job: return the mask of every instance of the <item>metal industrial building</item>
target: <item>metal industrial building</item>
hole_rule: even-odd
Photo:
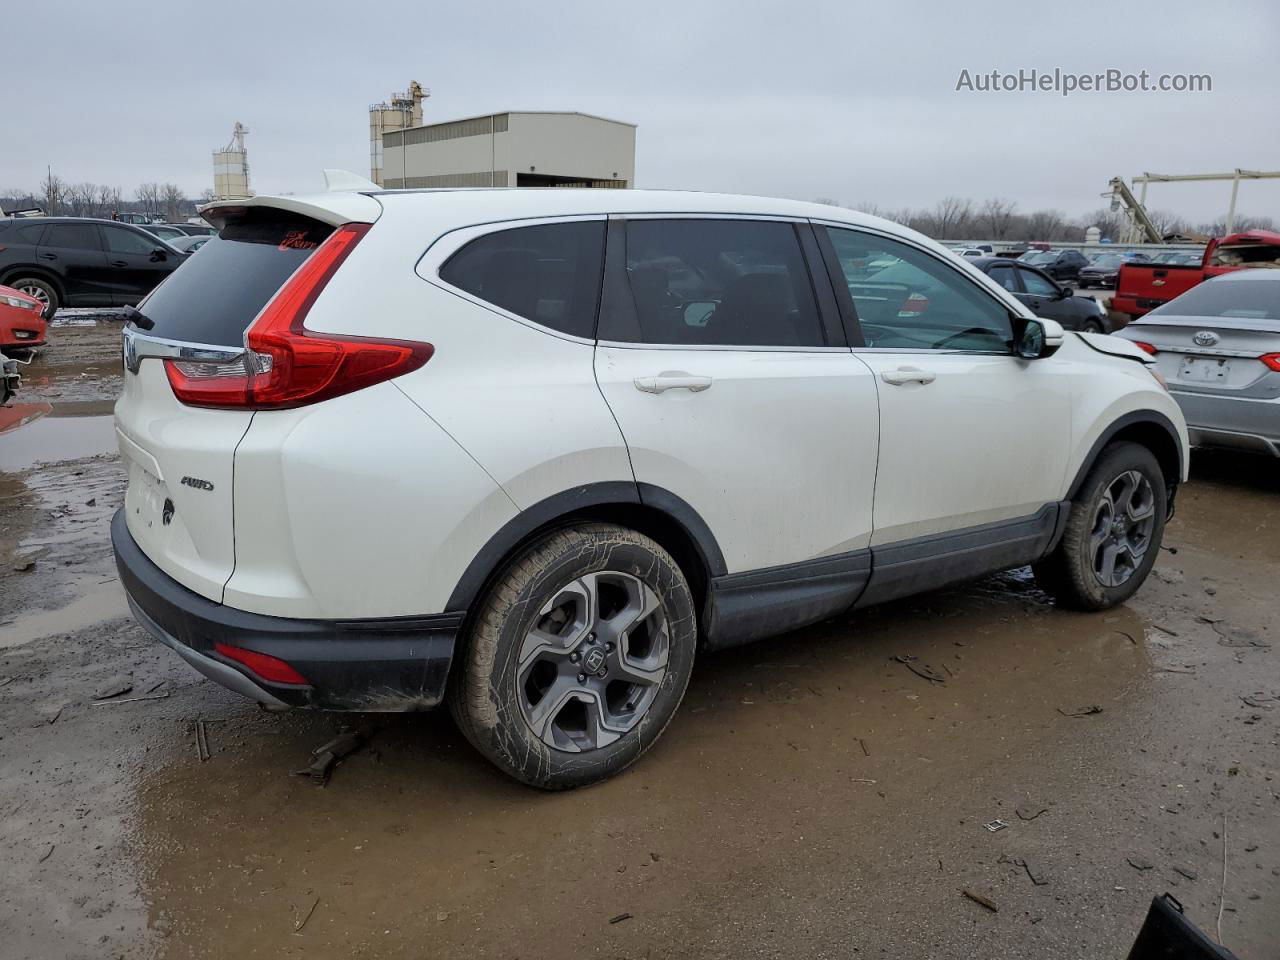
[[[382,132],[380,156],[381,169],[373,171],[375,180],[389,189],[435,187],[543,186],[632,187],[634,180],[636,125],[575,112],[528,112],[512,111]]]

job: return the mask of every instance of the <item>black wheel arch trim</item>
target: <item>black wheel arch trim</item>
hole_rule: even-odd
[[[59,301],[66,301],[65,289],[61,280],[56,274],[44,268],[37,266],[22,266],[5,271],[3,275],[3,285],[12,286],[11,281],[28,277],[41,280],[53,287]]]
[[[1071,501],[1076,497],[1088,474],[1107,445],[1123,430],[1134,425],[1147,424],[1159,427],[1166,433],[1177,455],[1177,473],[1172,477],[1166,477],[1169,511],[1171,516],[1174,494],[1186,467],[1186,455],[1177,430],[1168,417],[1155,410],[1139,410],[1123,415],[1111,423],[1096,439],[1083,460],[1064,498]]]
[[[722,576],[726,571],[723,554],[710,528],[694,508],[681,498],[662,487],[631,481],[603,481],[579,486],[548,497],[523,510],[493,534],[468,565],[450,595],[445,610],[460,612],[475,608],[478,599],[506,560],[513,552],[539,532],[556,526],[559,521],[569,521],[590,508],[617,506],[646,507],[656,510],[681,527],[698,552],[708,578]]]

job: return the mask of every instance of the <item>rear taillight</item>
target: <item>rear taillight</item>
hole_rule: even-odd
[[[178,360],[165,360],[169,382],[179,402],[193,406],[275,409],[298,407],[345,394],[404,374],[423,366],[434,352],[429,343],[317,333],[303,329],[304,318],[323,289],[371,225],[354,223],[336,229],[274,296],[246,333],[247,356],[243,362],[216,364]]]
[[[1266,366],[1273,371],[1280,372],[1280,353],[1271,353],[1259,357],[1259,360]]]
[[[307,685],[308,681],[284,660],[269,655],[223,643],[215,643],[215,651],[224,657],[237,662],[246,667],[256,676],[271,683],[298,685]]]
[[[1157,347],[1150,343],[1141,341],[1132,341],[1137,347],[1151,355],[1155,355],[1159,352]]]

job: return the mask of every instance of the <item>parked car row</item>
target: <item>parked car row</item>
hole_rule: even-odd
[[[125,375],[115,416],[129,485],[111,531],[121,579],[142,626],[203,674],[264,704],[369,711],[423,710],[447,700],[465,736],[505,773],[541,788],[570,788],[612,776],[640,757],[665,731],[684,694],[698,651],[745,643],[891,599],[1031,562],[1039,583],[1065,604],[1103,610],[1129,598],[1151,570],[1188,456],[1184,421],[1142,349],[1118,337],[1078,335],[1028,309],[1028,274],[1010,290],[918,233],[880,219],[816,204],[699,193],[568,190],[350,192],[250,199],[206,209],[222,231],[142,304],[124,332]]]
[[[104,307],[136,304],[188,256],[141,227],[114,221],[83,218],[42,217],[38,218],[0,220],[0,282],[40,301],[44,317],[50,317],[58,307]]]

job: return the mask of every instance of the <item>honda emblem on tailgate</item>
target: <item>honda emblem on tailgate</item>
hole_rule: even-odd
[[[214,484],[206,480],[189,476],[183,476],[180,481],[181,484],[194,488],[210,492],[214,490]]]

